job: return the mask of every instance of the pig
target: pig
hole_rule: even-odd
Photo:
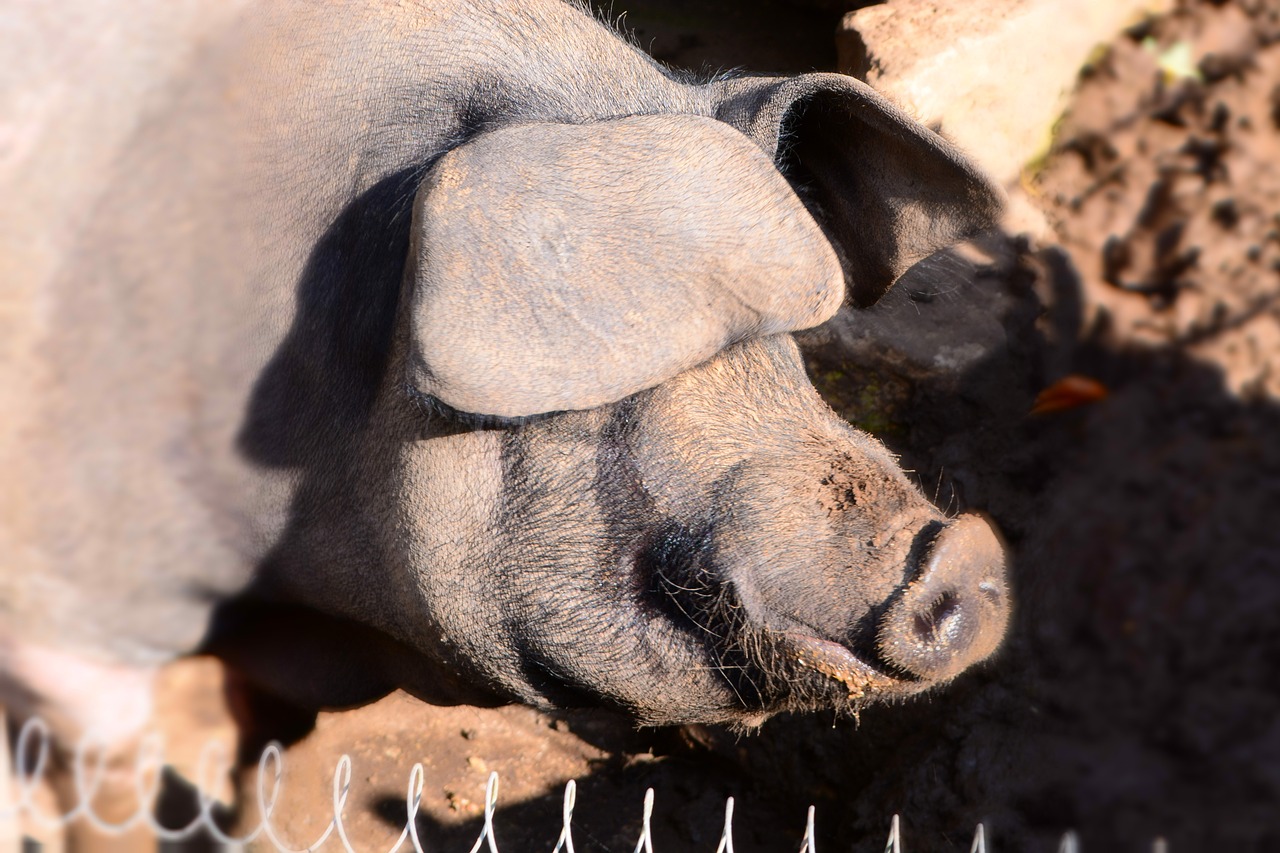
[[[64,743],[90,729],[121,742],[145,726],[155,669],[197,649],[219,654],[250,686],[303,709],[355,705],[400,687],[429,702],[607,708],[643,724],[718,722],[752,727],[778,711],[858,708],[942,685],[998,648],[1010,613],[1001,542],[979,515],[943,515],[908,481],[884,446],[836,417],[811,386],[791,332],[820,324],[842,305],[869,306],[915,261],[992,224],[1001,194],[961,153],[855,79],[833,74],[691,78],[667,70],[580,7],[557,0],[438,0],[230,3],[191,9],[148,0],[122,21],[86,2],[82,22],[22,7],[2,13],[20,54],[5,76],[4,261],[9,298],[0,465],[6,473],[0,573],[0,698],[17,719],[41,714]]]

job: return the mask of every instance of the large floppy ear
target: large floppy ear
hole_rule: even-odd
[[[594,407],[651,387],[744,338],[814,326],[833,315],[843,300],[843,275],[834,249],[770,159],[749,139],[720,120],[690,116],[636,116],[580,125],[528,124],[488,132],[447,154],[429,171],[415,199],[412,241],[407,268],[411,333],[407,380],[417,389],[465,412],[503,417]]]
[[[718,81],[711,86],[719,117],[756,141],[792,183],[839,251],[851,300],[858,307],[873,304],[908,267],[937,250],[971,236],[995,223],[1003,205],[1003,193],[956,148],[912,119],[865,84],[845,75],[822,73],[789,78],[748,77]]]

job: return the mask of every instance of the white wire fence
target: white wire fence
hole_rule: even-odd
[[[201,754],[194,783],[199,813],[186,825],[177,829],[160,825],[152,809],[143,804],[131,817],[115,823],[101,819],[91,806],[107,774],[102,753],[88,737],[77,746],[71,768],[77,801],[67,812],[51,815],[35,801],[49,771],[51,742],[47,725],[37,718],[23,723],[10,756],[7,738],[0,738],[0,853],[22,849],[21,825],[24,819],[43,831],[62,831],[77,821],[84,821],[106,836],[122,836],[144,826],[158,842],[179,843],[202,836],[229,850],[270,845],[282,853],[340,849],[349,853],[358,851],[350,840],[344,818],[352,779],[352,760],[344,753],[335,766],[332,782],[331,819],[313,843],[298,849],[283,841],[272,821],[283,788],[284,758],[281,748],[273,743],[264,750],[257,765],[254,796],[259,818],[257,826],[242,835],[227,834],[215,818],[219,800],[209,792],[217,789],[218,780],[230,770],[229,760],[221,744],[207,744]],[[133,773],[138,804],[154,803],[161,787],[164,758],[159,736],[144,739]],[[426,850],[419,834],[418,821],[425,781],[424,765],[415,762],[409,774],[405,793],[406,823],[388,853],[409,849],[421,853]],[[481,831],[468,853],[499,853],[494,826],[499,796],[499,774],[491,773],[486,784]],[[550,853],[576,853],[572,829],[577,784],[571,780],[565,785],[561,831]],[[650,787],[643,798],[641,830],[633,853],[654,853],[651,825],[655,791]],[[726,799],[723,827],[715,853],[734,853],[733,830],[734,798]],[[883,853],[905,853],[899,815],[893,815]],[[810,805],[798,853],[816,853],[814,827],[815,809]],[[1082,853],[1078,835],[1068,831],[1061,839],[1055,853]],[[983,824],[976,827],[968,853],[986,853],[989,849]],[[1165,839],[1154,840],[1151,853],[1170,853]]]

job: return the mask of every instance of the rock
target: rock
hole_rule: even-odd
[[[977,243],[936,254],[910,270],[878,304],[866,310],[843,309],[823,326],[797,335],[808,359],[812,377],[827,399],[845,419],[891,443],[923,416],[916,408],[918,395],[927,387],[930,400],[949,402],[930,406],[946,417],[966,418],[956,410],[958,404],[974,405],[980,417],[1020,418],[1030,407],[1032,400],[1009,390],[1031,388],[1038,379],[1027,374],[1036,368],[1019,354],[1025,351],[1041,306],[1030,285],[1033,278],[1025,241],[992,235]]]
[[[1170,0],[993,0],[976,13],[974,5],[953,0],[894,0],[846,14],[837,35],[839,70],[866,80],[894,99],[910,113],[960,145],[1007,188],[1015,186],[1025,165],[1048,148],[1054,121],[1060,116],[1082,65],[1094,49],[1143,16],[1170,7]]]

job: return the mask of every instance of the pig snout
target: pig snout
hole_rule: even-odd
[[[946,524],[927,547],[921,559],[919,576],[909,583],[878,624],[877,648],[883,662],[913,677],[932,682],[945,681],[992,654],[1004,636],[1010,613],[1010,602],[1005,582],[1005,559],[1002,545],[990,525],[978,515],[963,515]]]

